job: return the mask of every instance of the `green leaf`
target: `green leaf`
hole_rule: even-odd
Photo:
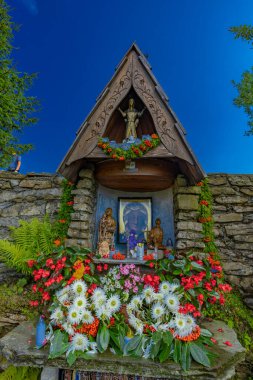
[[[75,352],[71,351],[67,356],[66,358],[67,360],[67,364],[68,362],[69,366],[73,366],[71,365],[76,361],[77,357]]]
[[[182,269],[177,269],[173,271],[173,275],[177,275],[182,273]]]
[[[205,271],[205,268],[201,265],[193,261],[191,263],[192,268],[193,268],[199,271]]]
[[[184,371],[186,371],[190,369],[191,361],[190,348],[189,343],[183,343],[182,346],[182,351],[181,364]]]
[[[92,354],[88,352],[80,352],[79,350],[77,357],[80,358],[87,360],[93,360],[94,358],[95,356],[96,358],[96,354]]]
[[[102,328],[101,328],[99,337],[101,348],[102,346],[103,351],[105,351],[108,347],[110,339],[110,334],[108,328],[106,326],[102,326]]]
[[[212,337],[213,334],[208,330],[203,328],[201,328],[201,336],[208,337]]]
[[[67,349],[69,345],[68,340],[68,338],[66,334],[61,332],[62,331],[58,330],[54,333],[53,341],[52,339],[50,347],[49,356],[51,358],[55,358],[62,355]]]
[[[181,341],[177,339],[175,340],[174,349],[173,358],[176,363],[180,363],[181,361],[181,349],[182,349],[181,345]]]
[[[207,355],[207,352],[201,346],[196,344],[196,343],[191,342],[190,344],[189,342],[191,356],[192,356],[195,361],[201,364],[206,367],[210,367],[210,361]]]
[[[127,354],[135,350],[139,344],[142,338],[142,336],[140,335],[136,335],[138,336],[134,336],[125,346],[124,349],[124,353]]]
[[[164,334],[163,332],[163,340],[165,344],[169,347],[170,347],[172,342],[174,338],[172,334],[168,331],[167,330]]]
[[[169,358],[170,352],[170,346],[166,345],[163,345],[162,348],[162,350],[159,356],[159,360],[161,363],[165,361]]]
[[[158,341],[152,345],[150,352],[150,357],[153,359],[155,359],[158,354],[161,344],[161,340],[159,341]]]
[[[162,333],[160,332],[154,332],[152,335],[152,339],[154,343],[158,342],[162,340]]]

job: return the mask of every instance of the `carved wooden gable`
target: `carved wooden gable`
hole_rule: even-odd
[[[139,104],[146,107],[147,111],[144,115],[141,128],[147,128],[158,135],[162,143],[153,150],[146,153],[145,158],[159,158],[174,161],[178,168],[179,172],[183,172],[188,178],[191,184],[198,181],[205,175],[186,141],[184,130],[174,113],[170,108],[167,102],[168,100],[161,87],[155,78],[152,73],[151,68],[143,55],[134,43],[119,65],[113,77],[99,97],[95,106],[77,133],[76,139],[65,157],[58,170],[62,174],[66,177],[72,180],[76,178],[79,170],[87,161],[99,162],[102,159],[109,159],[97,145],[99,138],[111,134],[117,139],[123,128],[121,124],[123,120],[117,108],[133,96]]]

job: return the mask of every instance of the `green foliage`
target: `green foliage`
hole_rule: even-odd
[[[63,180],[62,185],[62,193],[60,205],[58,213],[58,217],[57,220],[54,225],[54,233],[57,238],[62,241],[66,238],[68,229],[71,219],[71,213],[74,211],[73,206],[73,200],[72,191],[75,187],[72,183],[66,180]]]
[[[243,302],[239,293],[234,292],[230,294],[226,294],[226,302],[221,309],[216,305],[212,305],[207,309],[203,311],[204,315],[215,319],[219,319],[227,323],[231,328],[235,329],[236,332],[241,343],[247,350],[251,350],[253,353],[253,313]]]
[[[238,93],[237,97],[233,101],[237,107],[242,108],[248,117],[248,122],[249,130],[244,133],[248,136],[253,134],[253,67],[249,70],[243,72],[241,77],[241,81],[237,83],[233,80],[232,82]],[[253,46],[253,27],[249,25],[243,25],[239,26],[235,26],[228,29],[234,34],[235,39],[240,39],[249,43]]]
[[[33,380],[40,380],[41,368],[23,367],[19,367],[9,366],[4,372],[0,373],[0,380],[28,380],[26,379]]]
[[[27,265],[27,261],[30,260],[36,259],[39,252],[45,253],[46,255],[52,252],[54,247],[53,242],[55,237],[52,225],[46,216],[42,222],[36,218],[31,220],[30,222],[24,221],[20,221],[20,227],[16,228],[11,227],[11,236],[13,243],[6,240],[0,240],[0,260],[4,262],[8,266],[13,268],[25,274],[29,274],[31,270]]]
[[[13,151],[20,153],[30,150],[32,146],[29,144],[20,144],[16,134],[22,132],[24,127],[34,124],[37,120],[33,115],[38,105],[37,99],[31,96],[26,96],[27,92],[30,88],[36,75],[34,74],[31,75],[19,72],[16,68],[11,58],[11,54],[13,49],[12,45],[13,35],[12,30],[14,25],[9,14],[9,8],[4,0],[0,0],[0,83],[0,150],[1,154],[0,159],[0,167],[6,167],[12,159],[12,155]]]

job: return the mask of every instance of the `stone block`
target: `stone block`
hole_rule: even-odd
[[[92,179],[94,178],[94,175],[93,170],[89,169],[82,169],[79,173],[79,177],[83,179],[83,178],[87,178]]]
[[[178,194],[176,198],[177,199],[177,203],[178,209],[183,210],[197,210],[198,208],[198,196],[193,195],[189,194],[189,195],[182,194]]]
[[[224,269],[227,275],[245,276],[249,276],[253,274],[253,265],[252,267],[243,263],[238,260],[239,261],[224,261],[223,265]]]
[[[213,196],[222,195],[234,195],[238,193],[233,189],[234,188],[228,187],[218,186],[216,187],[214,186],[210,188],[211,192]]]
[[[88,230],[90,225],[87,221],[71,221],[70,226],[69,224],[69,228],[74,229],[80,231],[84,230]]]
[[[176,235],[176,239],[184,239],[196,241],[194,240],[198,239],[202,239],[203,237],[204,236],[200,233],[187,231],[179,231]]]
[[[208,182],[210,186],[211,184],[211,192],[212,190],[212,185],[214,186],[218,186],[227,184],[227,175],[222,175],[216,174],[218,175],[212,174],[214,175],[210,174],[209,176],[208,174]]]
[[[187,186],[187,182],[186,178],[182,175],[178,175],[175,182],[175,186],[178,187],[182,187],[180,186],[184,187]]]
[[[201,187],[197,186],[191,186],[187,187],[179,187],[176,189],[176,193],[179,194],[192,194],[199,195],[201,192]]]
[[[79,239],[89,239],[90,235],[89,231],[82,231],[74,229],[69,228],[67,233],[68,237]]]
[[[213,211],[226,211],[227,209],[227,207],[225,206],[217,205],[213,205],[212,207]]]
[[[196,231],[198,232],[202,231],[202,225],[200,223],[196,222],[185,222],[181,221],[176,224],[176,229],[177,231],[184,230]]]
[[[7,189],[11,189],[11,185],[9,181],[1,181],[0,184],[0,189],[3,190]]]
[[[243,220],[243,214],[235,213],[226,213],[222,214],[214,214],[213,217],[215,222],[220,223],[235,222],[239,222]]]
[[[197,220],[198,213],[196,212],[198,211],[190,211],[186,212],[178,212],[175,217],[176,220],[179,221],[185,221],[189,220],[187,221]]]
[[[90,190],[92,189],[94,185],[94,181],[88,178],[84,178],[86,179],[79,180],[79,182],[77,184],[77,189],[86,189]]]
[[[29,206],[27,205],[23,205],[23,207],[21,211],[20,212],[20,216],[41,216],[45,215],[45,205],[39,205],[37,206],[33,204],[29,204]]]
[[[239,241],[240,242],[253,243],[253,232],[252,230],[252,235],[234,235],[233,238],[237,243]],[[252,246],[252,252],[253,250],[253,244]]]
[[[73,207],[75,211],[81,211],[91,214],[93,213],[94,209],[90,204],[88,204],[82,203],[84,204],[78,203],[74,203],[74,206]]]
[[[250,188],[240,188],[240,192],[247,195],[252,196],[253,196],[253,187],[248,187]]]
[[[185,249],[183,250],[187,249],[198,248],[204,249],[205,245],[203,242],[196,242],[189,240],[178,240],[176,243],[176,249],[180,250]]]
[[[58,380],[59,376],[59,370],[58,368],[50,367],[44,367],[41,373],[41,375],[40,380]]]
[[[93,196],[94,193],[95,192],[88,189],[79,188],[77,189],[72,190],[72,194],[74,195],[83,196]]]
[[[231,185],[234,186],[252,186],[253,182],[253,178],[249,177],[251,176],[243,175],[228,175],[228,179]]]
[[[243,204],[247,202],[249,198],[237,195],[235,196],[220,196],[216,197],[215,201],[220,204]]]
[[[242,250],[252,250],[253,248],[253,247],[252,243],[236,243],[235,245],[235,249]]]
[[[1,212],[0,210],[0,215],[3,217],[9,216],[12,217],[17,216],[19,215],[21,210],[23,206],[20,202],[19,204],[12,204],[11,206],[4,208]]]
[[[225,230],[228,236],[239,235],[239,234],[242,235],[252,234],[253,230],[253,223],[246,224],[242,224],[235,224],[227,225],[225,226]]]
[[[233,210],[236,212],[244,213],[251,212],[253,213],[253,206],[233,206]]]
[[[88,221],[90,222],[92,218],[91,215],[91,214],[79,212],[73,212],[71,215],[72,222],[73,221],[80,221],[84,222]]]

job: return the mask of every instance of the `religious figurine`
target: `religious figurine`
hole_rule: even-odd
[[[124,118],[124,119],[126,123],[126,134],[125,138],[127,139],[131,137],[131,135],[134,139],[137,138],[136,128],[137,128],[139,121],[139,116],[140,118],[145,110],[145,108],[140,112],[137,111],[134,107],[134,99],[130,97],[129,102],[129,107],[126,111],[122,111],[120,107],[118,109]]]
[[[156,225],[151,230],[148,234],[148,246],[158,248],[162,246],[163,238],[163,230],[160,225],[161,225],[161,221],[158,217],[155,222]]]
[[[109,244],[107,241],[101,241],[103,242],[99,242],[98,247],[98,251],[99,255],[103,258],[109,258],[110,251]]]
[[[109,246],[109,250],[114,244],[114,235],[116,228],[116,222],[112,216],[112,209],[108,207],[105,211],[105,212],[100,221],[99,228],[99,244],[106,241]]]

